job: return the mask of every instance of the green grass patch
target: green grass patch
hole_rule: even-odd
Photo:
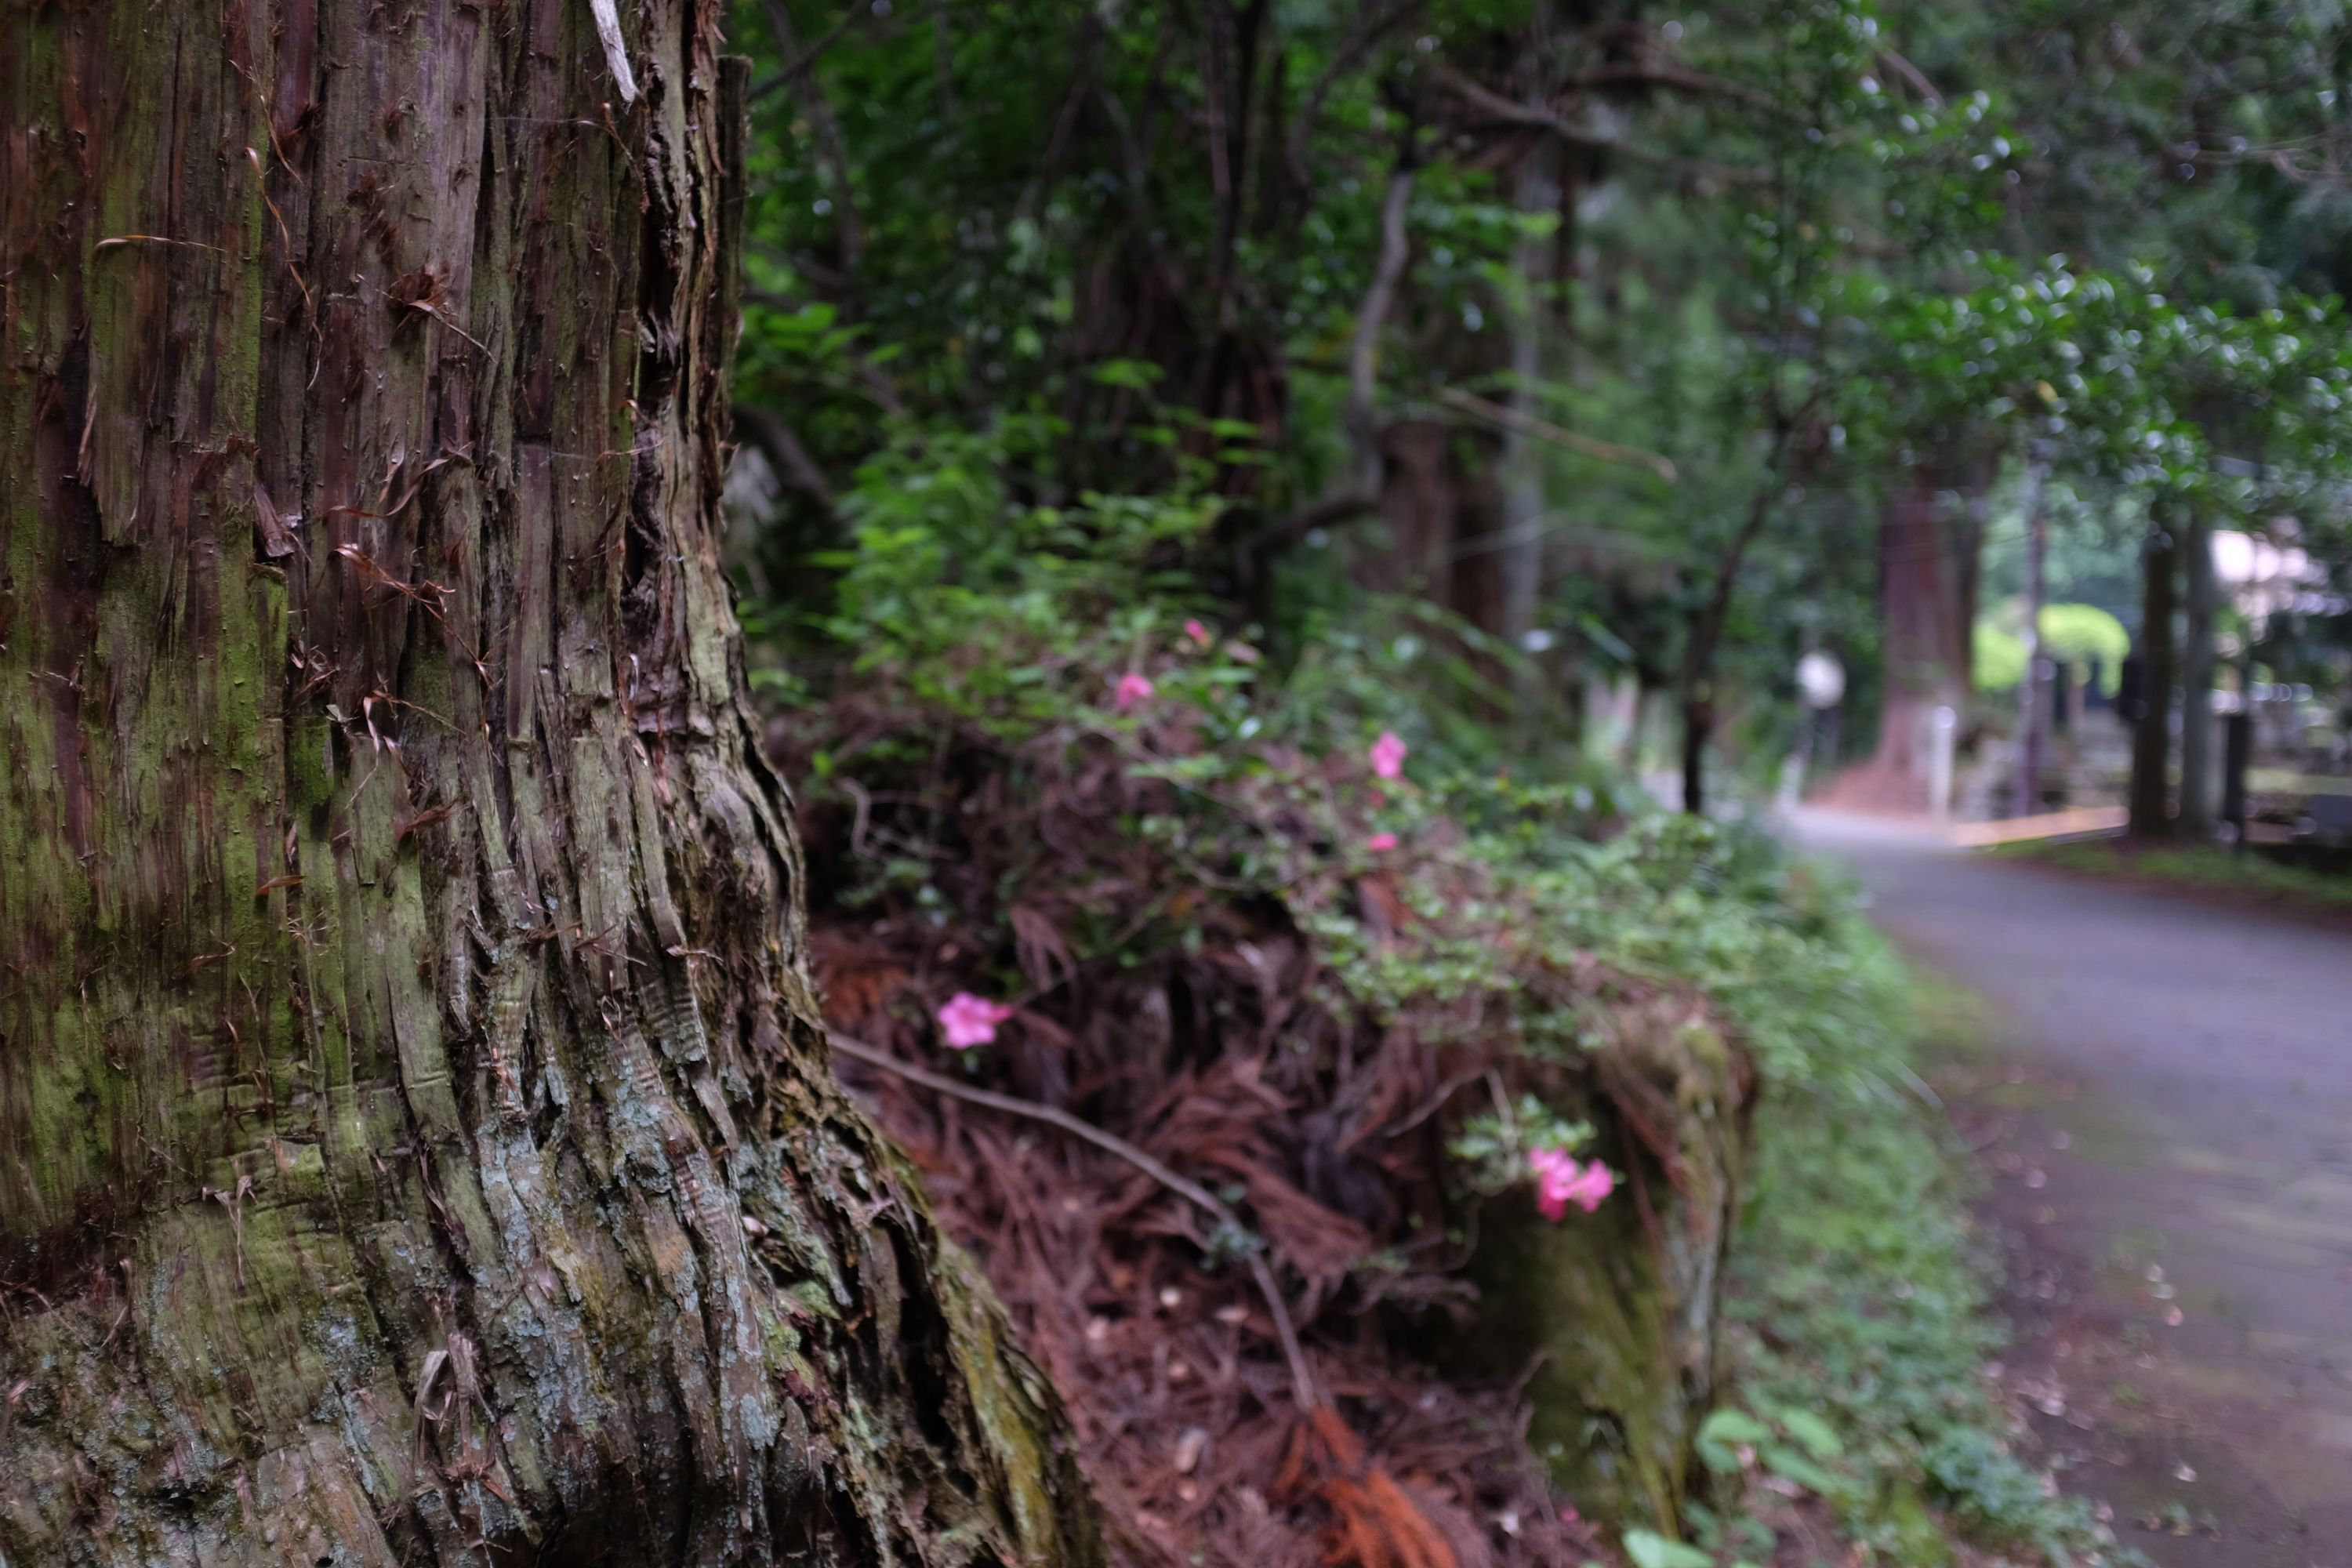
[[[2156,883],[2282,906],[2333,913],[2352,910],[2352,879],[2279,863],[2253,851],[2242,856],[2215,846],[2136,846],[2114,839],[2028,842],[1998,847],[1985,852],[2006,858],[2028,860],[2063,870]]]

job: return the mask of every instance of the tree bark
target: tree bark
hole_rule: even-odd
[[[1880,610],[1885,684],[1874,755],[1839,782],[1833,795],[1847,803],[1890,810],[1918,811],[1927,807],[1937,709],[1964,712],[1969,686],[1980,526],[1971,511],[1953,506],[1945,477],[1925,469],[1911,475],[1889,500],[1880,526]]]
[[[2167,519],[2161,513],[2153,519],[2143,553],[2143,603],[2139,641],[2139,688],[2141,710],[2135,721],[2128,796],[2128,833],[2136,838],[2169,837],[2170,699],[2177,674],[2173,620],[2180,545]]]
[[[1713,738],[1715,716],[1712,696],[1685,697],[1684,703],[1680,761],[1681,808],[1686,815],[1703,816],[1706,809],[1706,756]]]
[[[1750,499],[1748,510],[1718,556],[1715,580],[1707,598],[1692,610],[1678,690],[1683,721],[1681,742],[1682,808],[1686,815],[1703,815],[1706,809],[1706,760],[1717,723],[1716,658],[1729,618],[1746,554],[1764,529],[1783,483],[1791,426],[1783,421],[1775,432],[1767,475]]]
[[[518,4],[105,0],[0,12],[0,1560],[14,1564],[716,1564],[777,1561],[1093,1563],[1101,1552],[1046,1390],[933,1230],[911,1173],[833,1085],[802,951],[801,862],[784,789],[760,761],[718,549],[740,201],[741,61],[722,60],[712,0]]]
[[[1502,581],[1500,635],[1512,647],[1521,649],[1533,630],[1541,600],[1544,521],[1547,509],[1545,451],[1522,423],[1507,428],[1502,457],[1505,541],[1497,553]],[[1549,325],[1541,294],[1549,283],[1552,249],[1549,234],[1524,231],[1515,247],[1512,275],[1506,286],[1507,321],[1511,336],[1509,407],[1530,422],[1539,413],[1539,388],[1548,370],[1545,334]],[[1557,214],[1560,201],[1558,149],[1547,140],[1524,155],[1515,181],[1515,206],[1522,216]],[[1514,694],[1521,717],[1531,708],[1533,692],[1525,689]]]
[[[2028,465],[2025,499],[2027,565],[2023,641],[2026,658],[2020,688],[2017,741],[2017,758],[2011,816],[2033,816],[2040,808],[2042,769],[2042,735],[2047,721],[2043,689],[2039,673],[2042,663],[2039,626],[2046,595],[2045,571],[2048,529],[2044,506],[2045,466],[2037,459]]]
[[[2183,697],[2178,829],[2181,836],[2195,842],[2210,841],[2216,831],[2216,773],[2213,742],[2215,727],[2211,699],[2216,666],[2215,621],[2217,595],[2210,522],[2196,518],[2185,529],[2185,654],[2182,671]]]

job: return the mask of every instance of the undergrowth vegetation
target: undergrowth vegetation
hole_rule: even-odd
[[[1748,1219],[1736,1251],[1727,1314],[1735,1401],[1702,1427],[1698,1454],[1713,1471],[1739,1479],[1730,1496],[1751,1505],[1792,1489],[1813,1495],[1848,1537],[1891,1563],[1922,1565],[1953,1562],[1952,1531],[2013,1562],[2133,1563],[2080,1502],[2058,1500],[2048,1474],[2022,1460],[2009,1441],[2019,1422],[1995,1375],[2003,1336],[1990,1300],[1999,1268],[1968,1217],[1975,1172],[1927,1089],[1904,1068],[1905,1041],[1935,1036],[1946,1009],[1930,991],[1928,1006],[1889,1005],[1886,1016],[1907,1025],[1882,1061],[1893,1074],[1850,1099],[1789,1096],[1760,1120]],[[1755,1524],[1736,1509],[1698,1517],[1701,1539],[1737,1547],[1752,1541]]]
[[[2082,1539],[2001,1448],[2000,1410],[1973,1373],[1980,1332],[1957,1226],[1901,1229],[1899,1207],[1856,1214],[1855,1190],[1896,1206],[1936,1180],[1921,1129],[1901,1121],[1900,978],[1845,900],[1754,830],[1659,812],[1622,780],[1575,757],[1516,758],[1488,701],[1517,675],[1510,657],[1427,607],[1363,597],[1281,632],[1218,625],[1191,589],[1219,515],[1205,495],[1088,496],[1062,508],[1019,500],[1019,430],[898,444],[868,464],[845,507],[855,545],[821,559],[821,592],[749,609],[774,705],[770,742],[803,787],[812,943],[848,1077],[921,1166],[945,1226],[976,1254],[1074,1415],[1086,1465],[1130,1558],[1257,1567],[1339,1557],[1402,1568],[1673,1556],[1685,1523],[1711,1552],[1769,1562],[1792,1493],[1816,1497],[1859,1549],[1895,1563],[1945,1515],[2063,1563]],[[1591,1286],[1702,1328],[1648,1368],[1656,1388],[1587,1410],[1577,1443],[1532,1453],[1521,1378],[1463,1371],[1538,1359],[1483,1316],[1469,1280],[1482,1248],[1588,1225],[1617,1225]],[[1742,1298],[1742,1388],[1725,1393],[1706,1322],[1738,1195],[1753,1179],[1759,1255],[1780,1258]],[[1719,1392],[1680,1518],[1641,1508],[1643,1454],[1681,1455]],[[1760,1163],[1744,1170],[1759,1083],[1767,1086]],[[1819,1133],[1829,1165],[1808,1169],[1790,1151]],[[1906,1464],[1927,1480],[1895,1498]]]

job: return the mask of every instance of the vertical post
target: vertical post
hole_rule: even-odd
[[[1948,820],[1951,816],[1958,716],[1949,705],[1938,705],[1934,710],[1932,720],[1929,792],[1932,815],[1938,821]]]
[[[2019,702],[2016,772],[2011,816],[2021,817],[2034,814],[2041,800],[2042,708],[2040,699],[2042,665],[2039,624],[2045,595],[2046,519],[2042,503],[2047,468],[2037,451],[2026,474],[2027,571],[2024,642],[2026,659]]]
[[[2251,752],[2252,717],[2250,692],[2235,710],[2224,717],[2224,772],[2221,814],[2232,830],[2232,853],[2242,855],[2246,848],[2248,817],[2248,777]]]
[[[1825,718],[1832,714],[1844,691],[1843,668],[1834,657],[1816,648],[1801,656],[1795,669],[1802,723],[1800,743],[1784,773],[1781,805],[1792,807],[1800,800]]]

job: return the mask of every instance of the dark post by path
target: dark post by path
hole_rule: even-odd
[[[2231,843],[2233,854],[2244,854],[2248,816],[2248,774],[2251,752],[2252,713],[2242,703],[2239,710],[2224,716],[2224,759],[2221,816],[2232,829]]]

